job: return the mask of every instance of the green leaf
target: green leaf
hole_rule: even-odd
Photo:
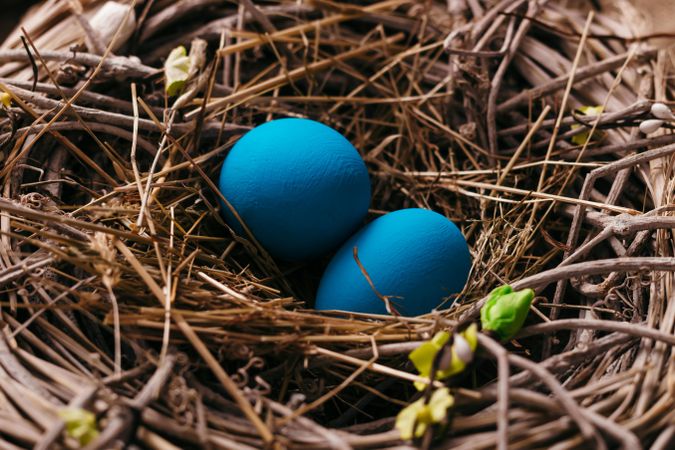
[[[180,46],[173,49],[170,53],[164,65],[165,79],[166,84],[165,88],[167,95],[172,96],[178,95],[183,88],[189,77],[190,61],[184,46]]]
[[[450,334],[445,331],[440,331],[429,341],[423,343],[409,354],[409,358],[421,375],[427,377],[430,375],[434,359],[437,353],[450,338]]]
[[[584,115],[587,116],[597,116],[603,113],[603,106],[583,106],[577,109]],[[572,136],[572,142],[577,145],[582,146],[584,145],[591,139],[590,134],[590,129],[583,132]],[[593,137],[599,140],[602,136],[602,133],[596,131]],[[571,126],[571,129],[578,129],[581,125],[576,124]]]
[[[511,286],[503,286],[492,291],[487,301],[481,309],[481,322],[483,330],[492,331],[503,341],[511,339],[521,328],[528,314],[530,306],[535,295],[533,289],[526,289],[519,291],[513,292]]]
[[[435,391],[430,398],[429,403],[425,405],[424,398],[418,400],[401,410],[397,416],[395,426],[398,429],[403,440],[409,440],[415,437],[422,437],[428,426],[439,423],[445,419],[447,415],[447,410],[454,405],[454,399],[447,388],[440,388]]]
[[[59,411],[58,415],[65,423],[68,436],[77,440],[81,446],[86,446],[96,438],[99,434],[96,418],[94,414],[81,408],[64,408]]]
[[[419,372],[421,376],[429,378],[432,370],[434,361],[440,351],[444,351],[449,352],[449,356],[448,363],[443,367],[443,358],[441,355],[441,364],[436,372],[435,379],[441,380],[460,373],[464,370],[470,361],[477,346],[477,328],[476,324],[472,324],[460,333],[455,334],[454,343],[450,348],[444,348],[450,337],[449,333],[445,331],[438,332],[431,340],[424,343],[410,353],[409,358]],[[427,384],[422,382],[414,382],[415,386],[419,391],[424,390]],[[470,354],[466,356],[467,350]],[[464,346],[460,349],[460,345]]]
[[[398,429],[403,440],[411,440],[415,434],[415,430],[418,414],[423,406],[422,399],[420,399],[401,410],[397,416],[395,424],[396,428]],[[422,435],[424,431],[426,427],[422,428]]]
[[[459,333],[455,334],[453,344],[450,350],[450,358],[449,363],[446,367],[442,367],[442,361],[436,376],[437,379],[444,379],[463,372],[468,364],[473,360],[473,355],[476,349],[478,340],[477,335],[478,331],[476,323],[471,323],[466,329]]]
[[[454,398],[449,392],[448,388],[439,388],[432,395],[428,406],[430,410],[432,423],[439,423],[446,418],[448,409],[454,405]]]

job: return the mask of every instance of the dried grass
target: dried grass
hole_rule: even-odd
[[[502,282],[538,290],[528,328],[504,349],[483,337],[484,352],[467,375],[450,383],[457,401],[449,428],[414,445],[447,448],[622,447],[670,448],[674,439],[672,331],[675,324],[673,212],[675,138],[669,129],[645,139],[636,129],[654,100],[671,100],[671,61],[611,15],[566,3],[529,0],[423,2],[390,0],[363,5],[324,2],[240,2],[240,7],[209,0],[136,1],[137,30],[123,47],[102,57],[71,47],[85,42],[85,34],[68,2],[48,0],[21,21],[40,77],[36,85],[19,26],[0,48],[0,87],[13,95],[14,107],[0,121],[3,153],[0,264],[3,333],[0,342],[0,448],[71,448],[56,412],[66,404],[96,411],[103,433],[88,449],[132,445],[144,448],[408,448],[392,427],[395,414],[415,396],[407,353],[438,330],[475,317],[485,295]],[[224,155],[242,132],[269,119],[284,116],[317,118],[341,130],[361,151],[370,169],[374,193],[370,218],[401,207],[433,208],[457,222],[470,242],[474,263],[468,286],[451,309],[416,318],[314,312],[310,307],[323,262],[291,265],[275,262],[252,240],[234,235],[221,220],[214,181]],[[159,66],[172,47],[199,37],[210,41],[203,85],[180,111],[167,109]],[[579,148],[570,137],[593,128],[602,131],[603,138]],[[572,109],[584,105],[606,105],[601,117],[579,117]],[[103,2],[80,0],[86,16]]]

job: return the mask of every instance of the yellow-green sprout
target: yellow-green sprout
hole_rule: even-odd
[[[603,106],[584,106],[577,109],[585,116],[599,116],[603,111]],[[574,144],[582,146],[586,144],[591,138],[590,134],[590,130],[586,130],[582,132],[573,136],[572,141]],[[598,139],[603,137],[602,133],[597,132],[593,134],[593,138]],[[571,126],[571,129],[578,129],[581,125],[576,124]]]
[[[183,88],[189,77],[190,63],[190,59],[184,46],[180,46],[173,49],[170,53],[164,65],[165,79],[166,84],[165,88],[167,95],[172,96],[178,95]]]
[[[4,92],[0,92],[0,104],[2,104],[5,108],[9,108],[11,105],[11,97],[8,93]]]
[[[441,380],[457,374],[461,373],[472,360],[477,344],[477,328],[476,324],[471,324],[463,331],[455,334],[452,346],[448,349],[443,349],[450,337],[449,333],[444,331],[438,332],[431,340],[424,343],[410,353],[409,358],[423,377],[430,377],[434,362],[439,351],[444,351],[446,355],[441,355],[435,376],[435,379]],[[415,387],[419,390],[423,390],[427,385],[422,382],[415,382]]]
[[[66,428],[66,432],[68,436],[77,440],[81,446],[86,446],[96,438],[99,434],[96,417],[93,413],[81,408],[64,408],[57,413],[61,419],[65,422]]]
[[[409,440],[416,436],[418,438],[423,436],[426,430],[430,425],[440,423],[447,415],[447,411],[454,403],[454,399],[447,388],[439,388],[431,396],[428,404],[422,398],[409,405],[399,412],[397,416],[395,426],[398,429],[403,440]]]

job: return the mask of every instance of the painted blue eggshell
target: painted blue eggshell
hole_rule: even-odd
[[[339,250],[326,269],[318,290],[315,308],[319,310],[340,310],[376,314],[387,314],[384,302],[376,296],[353,257],[353,248],[357,246],[359,259],[379,292],[384,295],[399,297],[391,299],[398,312],[406,316],[414,316],[427,313],[441,304],[444,298],[460,292],[466,283],[471,265],[470,253],[464,237],[455,224],[440,214],[425,209],[403,209],[380,217],[366,226],[346,242]]]
[[[290,261],[297,261],[315,258],[336,248],[356,230],[367,213],[370,200],[370,183],[366,166],[358,152],[346,138],[332,128],[312,120],[291,118],[271,121],[255,128],[244,135],[234,146],[224,161],[221,171],[219,185],[222,194],[228,200],[263,247],[274,257]],[[222,209],[226,220],[240,235],[244,230],[229,209],[224,204]]]

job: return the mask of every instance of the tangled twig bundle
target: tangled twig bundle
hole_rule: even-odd
[[[670,448],[675,438],[673,407],[675,325],[673,211],[675,138],[668,123],[646,137],[637,127],[652,116],[652,103],[670,104],[672,68],[669,55],[605,10],[545,0],[324,2],[171,0],[119,1],[123,14],[96,15],[106,1],[46,1],[32,9],[0,48],[0,89],[11,96],[0,120],[3,163],[0,231],[1,336],[0,341],[0,448],[224,448],[495,448]],[[370,218],[401,207],[430,207],[457,222],[470,242],[474,264],[468,286],[451,308],[416,318],[314,312],[311,307],[322,263],[291,265],[272,261],[257,244],[228,230],[219,213],[219,197],[213,181],[230,146],[249,128],[276,117],[307,117],[327,123],[343,132],[363,154],[374,184]],[[478,356],[465,373],[446,382],[456,401],[444,426],[431,428],[420,441],[404,442],[393,425],[398,411],[418,396],[410,381],[429,381],[415,374],[407,354],[436,333],[476,319],[487,294],[501,283],[537,291],[526,328],[504,346],[482,335]],[[162,63],[174,47],[201,47],[203,60],[178,100],[165,96]],[[81,407],[97,415],[99,434],[86,444],[73,438],[59,411]]]

